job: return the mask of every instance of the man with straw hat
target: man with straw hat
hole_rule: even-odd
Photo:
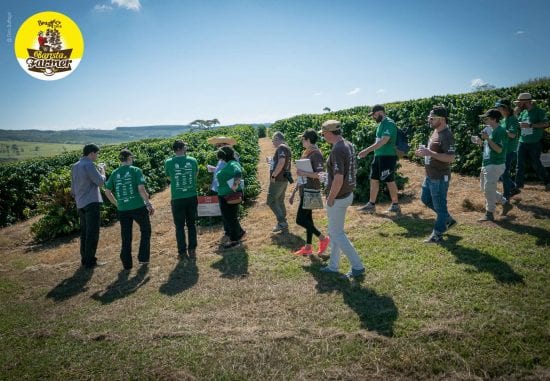
[[[520,113],[518,118],[521,130],[518,149],[518,165],[516,177],[517,188],[522,188],[524,184],[525,163],[529,160],[538,176],[543,182],[547,191],[550,190],[550,179],[547,172],[540,159],[542,148],[541,142],[542,140],[544,129],[549,127],[548,119],[544,111],[533,103],[532,97],[530,93],[521,93],[514,103],[518,106]]]

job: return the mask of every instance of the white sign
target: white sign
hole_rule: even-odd
[[[208,217],[221,216],[221,211],[219,205],[218,196],[198,196],[198,217]]]

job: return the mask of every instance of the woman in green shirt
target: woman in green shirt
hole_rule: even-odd
[[[240,245],[242,239],[246,232],[242,228],[238,218],[239,206],[238,197],[242,200],[243,194],[241,183],[243,172],[241,165],[235,160],[235,152],[231,146],[220,147],[217,153],[217,158],[227,164],[215,175],[218,182],[218,196],[220,208],[224,225],[228,228],[229,241],[222,246],[225,248],[231,248]]]

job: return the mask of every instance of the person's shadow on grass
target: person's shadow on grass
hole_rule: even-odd
[[[398,315],[398,310],[392,297],[377,294],[374,290],[364,287],[358,281],[352,280],[351,281],[335,274],[326,274],[320,272],[320,264],[313,263],[309,266],[303,266],[303,269],[311,274],[317,282],[316,288],[319,293],[341,292],[344,302],[357,314],[361,322],[361,327],[387,337],[394,337],[393,327]]]
[[[129,279],[130,270],[122,270],[118,273],[117,280],[110,284],[103,293],[99,292],[94,293],[91,297],[93,299],[99,301],[103,304],[109,304],[117,300],[128,296],[136,292],[141,287],[150,281],[150,277],[146,276],[148,272],[148,265],[141,265],[135,276]]]
[[[220,260],[211,265],[211,267],[220,271],[223,278],[242,278],[248,276],[248,254],[245,247],[241,246],[235,248],[227,249],[220,248],[218,252],[222,257]]]
[[[167,282],[160,286],[159,291],[163,294],[170,296],[176,295],[194,286],[198,282],[199,276],[197,265],[195,260],[185,259],[180,259],[175,267],[170,274]]]
[[[476,268],[478,272],[486,272],[491,274],[497,282],[502,283],[516,284],[519,283],[524,284],[523,276],[515,272],[509,264],[489,254],[483,252],[477,249],[462,246],[457,243],[463,238],[455,235],[447,235],[447,238],[440,244],[456,257],[456,262],[470,265]]]
[[[47,293],[46,297],[58,302],[68,299],[88,290],[86,286],[93,274],[94,268],[89,269],[82,266],[80,266],[71,277],[64,279],[51,290]]]
[[[280,247],[283,247],[292,251],[297,250],[305,244],[305,240],[300,236],[292,233],[288,231],[284,231],[277,234],[272,234],[271,239],[272,243]]]
[[[532,236],[537,239],[536,244],[538,246],[548,247],[550,244],[550,231],[540,227],[532,226],[521,224],[513,223],[511,218],[505,220],[495,221],[496,224],[503,228],[514,232],[518,234],[527,234]]]

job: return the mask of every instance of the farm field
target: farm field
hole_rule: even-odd
[[[39,245],[32,241],[29,229],[34,219],[0,229],[0,380],[47,379],[65,380],[84,379],[246,380],[287,379],[311,380],[432,379],[478,380],[550,379],[550,198],[540,184],[528,184],[516,199],[509,218],[485,224],[475,222],[482,215],[483,201],[477,178],[452,174],[448,208],[459,223],[446,236],[441,246],[421,243],[433,227],[434,215],[420,203],[418,194],[424,174],[423,167],[402,160],[402,172],[410,181],[400,193],[403,215],[398,219],[382,213],[388,205],[381,204],[376,215],[364,215],[350,208],[345,227],[367,268],[366,278],[353,282],[319,272],[320,260],[292,256],[291,252],[303,244],[304,230],[292,223],[288,234],[271,234],[275,220],[265,201],[268,177],[266,163],[260,159],[258,174],[263,191],[241,222],[249,234],[244,246],[227,251],[220,250],[221,227],[200,227],[198,262],[177,261],[169,189],[155,194],[152,199],[157,211],[152,219],[153,228],[151,265],[123,273],[118,254],[120,247],[118,223],[102,229],[97,257],[109,263],[92,271],[79,270],[78,237],[74,235]],[[272,154],[270,139],[260,139],[261,158]],[[315,219],[322,231],[327,231],[324,211],[315,211]],[[288,207],[289,222],[293,222],[297,207]],[[135,233],[133,250],[136,254],[139,233]],[[349,264],[343,259],[341,269],[346,272]]]
[[[82,144],[65,144],[55,143],[33,142],[9,140],[0,140],[0,161],[12,161],[36,158],[39,157],[50,157],[62,153],[82,149]]]

